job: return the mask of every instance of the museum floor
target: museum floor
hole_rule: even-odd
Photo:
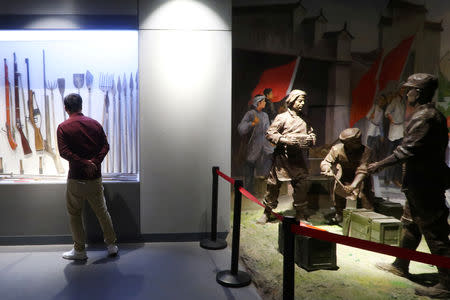
[[[0,246],[0,299],[5,300],[50,299],[57,300],[68,299],[79,300],[150,299],[154,300],[163,299],[247,299],[261,299],[253,285],[237,289],[226,288],[216,283],[216,272],[229,269],[231,253],[229,249],[210,251],[200,248],[198,242],[172,243],[120,244],[120,256],[112,259],[105,257],[106,251],[102,248],[88,248],[88,259],[85,264],[74,263],[61,258],[61,253],[70,249],[71,245],[33,246]]]

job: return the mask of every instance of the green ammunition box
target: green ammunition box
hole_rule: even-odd
[[[390,245],[399,246],[402,227],[402,222],[394,218],[385,218],[383,219],[373,219],[371,223],[371,229],[370,240],[376,242]]]
[[[336,244],[304,236],[295,235],[295,247],[294,254],[295,252],[294,262],[300,267],[308,271],[323,269],[330,270],[337,270],[338,268],[336,264]],[[278,230],[279,233],[278,238],[278,250],[282,255],[284,252],[284,233],[280,222]]]
[[[324,241],[309,237],[296,235],[295,242],[295,255],[294,260],[297,265],[302,268],[308,271],[321,270],[321,269],[328,270],[337,270],[338,268],[336,264],[336,243]]]
[[[344,209],[343,212],[343,221],[342,225],[343,235],[348,236],[351,222],[351,216],[352,212],[363,212],[370,211],[370,210],[362,208],[360,209]]]
[[[387,217],[383,215],[370,211],[364,212],[352,212],[350,219],[349,237],[352,237],[370,241],[371,236],[371,232],[372,220],[377,219],[386,219]]]

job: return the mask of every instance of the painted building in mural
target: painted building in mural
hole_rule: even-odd
[[[308,114],[318,132],[318,144],[328,144],[335,141],[340,131],[352,124],[350,116],[353,104],[364,100],[369,108],[377,94],[393,92],[408,75],[415,72],[439,73],[440,50],[442,23],[428,20],[428,10],[424,4],[417,4],[404,0],[390,0],[379,18],[378,29],[378,36],[373,36],[379,46],[367,52],[352,52],[352,40],[360,38],[349,31],[346,21],[341,26],[341,30],[328,31],[328,17],[334,12],[322,9],[314,14],[300,1],[293,3],[237,7],[233,8],[233,48],[244,51],[257,52],[273,55],[300,56],[300,64],[294,88],[304,89],[309,93]],[[362,78],[378,59],[380,59],[378,69],[375,73],[375,92],[364,99],[352,99],[352,93],[358,86]],[[236,101],[243,101],[233,91],[233,114],[245,113],[236,110],[243,108]],[[385,75],[381,86],[377,81],[382,72],[399,75]],[[248,66],[244,65],[234,72],[244,72]],[[320,76],[313,76],[312,72],[321,72]],[[364,130],[364,123],[357,124]],[[393,73],[392,69],[401,69]],[[240,89],[238,84],[234,89]]]

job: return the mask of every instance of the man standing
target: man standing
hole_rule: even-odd
[[[70,94],[64,98],[64,106],[69,118],[58,126],[57,132],[58,146],[61,157],[69,161],[69,169],[66,194],[66,201],[68,213],[70,217],[70,224],[74,243],[74,247],[71,251],[63,253],[63,258],[73,260],[82,260],[87,259],[85,247],[85,233],[82,222],[82,211],[86,199],[96,215],[101,226],[104,236],[104,240],[107,245],[108,255],[113,256],[118,255],[118,248],[116,244],[116,236],[113,227],[111,218],[106,206],[103,191],[101,172],[101,163],[109,150],[109,146],[106,136],[102,127],[97,121],[85,116],[81,113],[82,107],[82,98],[77,94]]]
[[[403,138],[404,126],[405,112],[406,108],[401,91],[399,90],[393,94],[390,102],[386,108],[385,117],[389,120],[388,143],[388,154],[390,154],[400,145]],[[401,165],[397,164],[387,169],[385,173],[385,182],[387,186],[391,182],[400,187],[401,185],[400,181],[401,179]]]
[[[436,109],[432,99],[438,84],[437,78],[429,74],[420,73],[411,75],[403,86],[409,88],[407,95],[408,103],[414,110],[410,120],[406,127],[403,141],[394,151],[391,155],[381,161],[369,165],[369,172],[373,173],[385,167],[400,163],[405,163],[405,170],[402,188],[407,199],[402,220],[404,225],[403,229],[401,247],[414,250],[417,248],[423,234],[432,254],[450,257],[449,226],[447,219],[449,214],[449,210],[446,205],[445,190],[448,186],[448,171],[445,161],[445,152],[448,141],[448,131],[445,117]],[[450,298],[450,270],[438,267],[440,281],[437,285],[427,288],[416,288],[416,294],[436,298]],[[409,277],[409,260],[397,258],[392,264],[378,263],[377,267],[397,275],[405,277]]]
[[[265,134],[270,124],[268,116],[263,110],[266,105],[266,98],[262,95],[258,95],[254,97],[252,105],[253,109],[249,110],[244,116],[238,126],[238,131],[241,136],[249,136],[247,146],[246,158],[244,168],[244,188],[253,193],[255,170],[257,176],[261,176],[266,177],[270,168],[271,164],[270,156],[273,152],[273,146],[265,139]]]
[[[264,201],[266,208],[263,215],[256,223],[264,224],[268,221],[271,211],[277,207],[280,187],[283,181],[290,181],[294,190],[293,195],[294,205],[297,220],[306,219],[305,211],[307,208],[307,186],[306,178],[308,174],[305,153],[302,151],[315,144],[316,137],[313,131],[302,118],[301,112],[305,102],[306,92],[299,90],[293,90],[289,95],[286,101],[288,107],[287,111],[277,116],[267,131],[266,137],[272,144],[276,145],[273,156],[273,164],[268,177],[267,186],[267,191]]]
[[[380,155],[384,139],[383,124],[383,109],[385,105],[387,100],[385,95],[381,93],[375,100],[371,108],[366,116],[367,121],[368,119],[367,136],[367,146],[372,149],[374,157],[374,161],[380,159]]]
[[[265,111],[269,117],[270,122],[272,122],[276,116],[277,114],[274,106],[273,99],[273,92],[271,88],[265,88],[263,92],[264,97],[265,95],[266,105],[264,112]]]
[[[341,142],[333,146],[325,158],[320,165],[322,174],[336,178],[334,189],[333,188],[334,203],[336,210],[336,214],[333,221],[338,224],[342,222],[343,218],[343,210],[346,206],[346,200],[354,201],[354,208],[358,207],[356,203],[360,198],[362,208],[373,209],[373,204],[374,196],[372,190],[371,179],[367,172],[367,168],[372,156],[371,149],[361,143],[361,131],[357,128],[347,128],[340,133],[339,138]],[[333,167],[337,169],[336,175],[333,171]]]

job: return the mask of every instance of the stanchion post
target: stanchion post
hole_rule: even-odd
[[[295,284],[295,273],[294,256],[295,238],[295,234],[291,230],[291,225],[296,224],[296,219],[292,216],[284,216],[282,224],[284,236],[283,255],[283,300],[294,300]]]
[[[222,239],[217,239],[217,221],[218,199],[218,173],[219,167],[215,166],[212,169],[212,179],[213,177],[212,186],[212,201],[211,224],[211,239],[204,239],[200,241],[200,247],[211,250],[216,250],[223,249],[227,247],[227,242]]]
[[[239,190],[242,185],[242,180],[235,180],[234,189],[234,195],[235,193],[234,202],[233,229],[232,246],[231,270],[227,270],[219,272],[216,277],[216,281],[222,285],[229,287],[243,287],[248,285],[251,283],[251,279],[248,273],[238,270],[239,251],[240,231],[241,209],[242,195]]]

